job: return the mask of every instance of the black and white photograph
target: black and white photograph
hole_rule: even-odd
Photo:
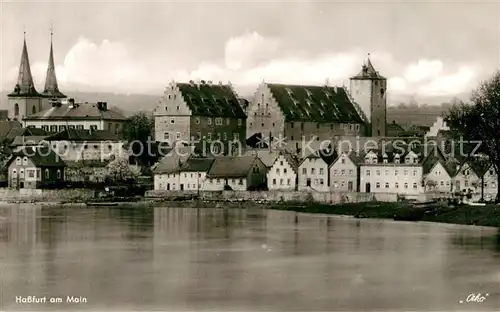
[[[0,0],[0,311],[317,312],[415,311],[500,312],[500,1],[472,1],[210,0]]]

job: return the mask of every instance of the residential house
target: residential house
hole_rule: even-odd
[[[62,186],[64,181],[64,173],[65,165],[64,161],[60,158],[48,147],[42,148],[37,148],[27,147],[14,153],[7,163],[8,173],[8,184],[10,188],[32,188],[30,189]]]
[[[436,147],[433,154],[428,156],[423,163],[424,185],[424,190],[427,192],[435,192],[445,194],[452,194],[453,182],[456,172],[456,166],[455,162],[447,160],[440,148]]]
[[[112,109],[108,109],[107,102],[87,103],[76,103],[73,99],[69,99],[67,104],[57,101],[52,102],[51,107],[37,113],[23,117],[23,123],[24,127],[28,127],[41,128],[48,132],[55,133],[68,129],[73,130],[94,130],[106,131],[117,134],[121,132],[124,123],[127,119],[121,113]]]
[[[332,164],[329,169],[330,181],[330,188],[332,191],[349,192],[357,192],[359,188],[358,182],[359,180],[359,175],[357,154],[353,151],[349,152],[345,152],[340,154],[337,158]]]
[[[311,190],[325,192],[329,191],[329,167],[334,162],[337,157],[334,150],[319,150],[304,158],[300,164],[298,170],[298,190]]]
[[[371,150],[360,157],[361,164],[360,167],[360,191],[370,193],[394,193],[410,195],[415,195],[423,193],[423,169],[422,165],[427,156],[421,148],[413,148],[407,145],[406,148],[401,147],[397,149],[389,149],[385,152],[384,148]]]
[[[215,84],[203,81],[199,84],[192,81],[188,83],[179,83],[173,82],[165,89],[164,94],[154,111],[156,141],[169,143],[182,142],[194,146],[197,152],[226,155],[230,154],[235,155],[244,148],[246,137],[246,116],[240,104],[237,96],[231,85]]]
[[[266,148],[267,149],[247,149],[243,154],[243,156],[256,156],[260,158],[267,168],[268,170],[275,162],[276,158],[280,155],[280,151],[278,150]]]
[[[279,154],[272,165],[268,170],[267,175],[267,180],[268,190],[286,190],[293,191],[297,190],[298,182],[298,172],[299,160],[292,154],[284,150],[279,152]]]
[[[496,197],[498,192],[498,176],[493,164],[490,163],[487,169],[484,173],[483,178],[483,188],[484,198],[487,200],[495,200]]]
[[[95,130],[71,129],[67,128],[58,133],[53,134],[43,138],[62,159],[70,161],[93,160],[100,160],[105,161],[117,158],[129,158],[129,151],[125,148],[124,141],[120,139],[119,135],[105,130]]]
[[[459,192],[472,193],[478,195],[481,189],[481,177],[483,172],[475,172],[479,169],[475,165],[474,161],[471,157],[467,157],[465,161],[460,164],[457,168],[457,172],[453,180],[453,192]]]
[[[181,174],[180,169],[182,165],[191,155],[186,148],[178,148],[180,149],[173,148],[153,166],[152,170],[153,172],[154,190],[169,190],[176,191],[180,190],[181,180]]]
[[[257,156],[243,156],[239,157],[221,156],[220,157],[216,157],[208,173],[204,182],[203,189],[207,191],[221,191],[226,189],[237,190],[255,190],[266,185],[266,176],[267,170],[265,165]]]
[[[189,191],[201,191],[206,180],[206,176],[215,160],[213,157],[199,158],[190,156],[181,166],[179,172],[179,189]],[[167,187],[168,190],[168,184]]]

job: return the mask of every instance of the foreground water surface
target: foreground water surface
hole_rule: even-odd
[[[366,220],[268,210],[238,210],[178,208],[68,208],[25,204],[0,207],[0,311],[38,310],[195,311],[389,311],[500,311],[500,235],[498,229],[438,224]],[[45,296],[46,302],[28,304],[29,298],[42,301]]]

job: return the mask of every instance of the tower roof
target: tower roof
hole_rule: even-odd
[[[23,47],[20,65],[19,70],[18,79],[13,92],[7,96],[40,96],[40,94],[36,91],[31,71],[30,66],[27,48],[26,40],[24,37]]]
[[[51,30],[51,36],[50,49],[48,65],[46,77],[44,90],[42,95],[46,97],[57,98],[64,98],[68,97],[59,91],[58,86],[55,69],[53,51],[52,35],[53,35]]]
[[[361,80],[364,79],[386,79],[386,78],[380,75],[378,71],[376,71],[370,59],[368,53],[368,58],[365,64],[363,64],[361,71],[355,76],[350,78],[353,79]]]

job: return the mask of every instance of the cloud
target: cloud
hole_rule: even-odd
[[[75,44],[66,54],[56,68],[61,91],[85,87],[90,90],[124,92],[160,92],[173,79],[180,81],[196,80],[231,81],[237,91],[244,90],[243,94],[251,94],[258,84],[264,80],[268,82],[298,84],[323,84],[327,78],[330,84],[349,85],[349,77],[358,73],[366,57],[365,52],[360,50],[339,51],[313,55],[298,51],[288,50],[280,40],[263,36],[256,32],[247,32],[241,35],[229,38],[224,45],[224,54],[220,61],[206,61],[190,70],[177,70],[168,63],[173,61],[163,54],[158,60],[142,59],[132,56],[128,47],[123,43],[106,40],[96,43],[86,38],[79,38]],[[425,96],[453,95],[469,91],[473,88],[478,76],[478,67],[470,64],[461,64],[454,72],[439,59],[420,59],[408,64],[401,64],[385,51],[379,51],[371,54],[370,58],[378,71],[388,78],[388,96],[414,94]],[[32,71],[38,85],[43,87],[46,71],[47,62],[35,62],[32,66]],[[9,71],[9,80],[15,82],[17,75],[17,67]]]

